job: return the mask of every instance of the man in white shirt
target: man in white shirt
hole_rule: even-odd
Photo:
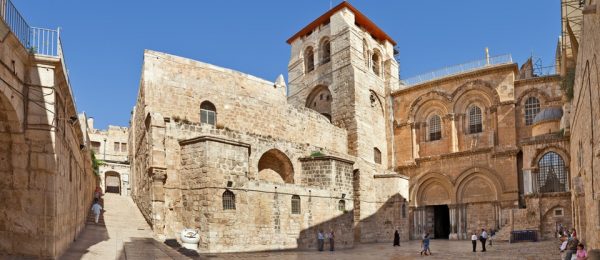
[[[96,200],[95,198],[94,203],[91,209],[91,210],[94,214],[95,218],[95,222],[97,225],[99,218],[99,217],[103,208],[100,205],[97,198]]]
[[[472,242],[473,252],[476,252],[476,246],[478,238],[475,231],[474,233],[473,231],[471,238]]]
[[[482,229],[482,232],[480,237],[482,245],[482,252],[486,252],[486,246],[485,248],[486,241],[488,237],[488,235],[486,231],[484,230],[486,229]]]

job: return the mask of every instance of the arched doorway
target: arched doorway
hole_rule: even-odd
[[[118,172],[110,171],[105,173],[105,192],[110,193],[115,193],[120,194],[121,192],[121,180],[120,175]]]

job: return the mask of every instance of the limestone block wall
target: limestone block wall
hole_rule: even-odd
[[[598,71],[600,71],[600,3],[596,0],[592,0],[584,6],[582,34],[579,44],[577,63],[575,71],[574,94],[571,104],[572,104],[570,124],[571,133],[570,152],[574,159],[571,165],[571,178],[573,185],[572,199],[573,203],[573,223],[578,232],[578,236],[585,242],[588,249],[600,249],[600,172],[597,167],[600,163],[600,159],[598,155],[600,138],[597,131],[600,120],[599,94],[600,82]]]
[[[301,166],[294,173],[298,184],[278,183],[257,179],[249,169],[256,167],[256,162],[250,156],[256,148],[253,146],[274,145],[255,141],[251,145],[228,138],[218,137],[202,136],[181,141],[181,167],[178,174],[181,181],[181,218],[184,226],[191,226],[200,229],[202,237],[201,248],[208,252],[254,251],[295,248],[314,248],[316,244],[316,229],[335,230],[339,247],[349,247],[353,246],[352,227],[352,189],[345,191],[343,187],[351,187],[351,163],[344,161],[330,161],[323,165],[330,167],[327,171]],[[316,176],[319,172],[330,176],[328,185],[312,185],[305,183],[303,175]],[[235,209],[223,210],[222,197],[226,190],[235,193]],[[294,194],[300,197],[300,210],[298,214],[291,212],[291,199]],[[302,160],[299,164],[309,163],[315,165],[315,161],[332,160],[320,158],[313,160]],[[344,200],[344,210],[339,210],[340,200]],[[339,174],[345,176],[337,181],[335,176]],[[292,161],[299,161],[292,155]],[[295,154],[288,149],[286,153]],[[248,140],[249,136],[241,139]]]
[[[329,148],[338,152],[343,152],[347,150],[346,131],[328,123],[327,119],[316,112],[303,107],[288,105],[284,89],[276,88],[273,83],[248,75],[200,62],[153,51],[146,50],[145,54],[142,83],[140,92],[144,91],[143,98],[139,100],[140,107],[146,106],[145,113],[151,111],[160,112],[163,116],[190,122],[200,122],[200,104],[204,101],[209,101],[216,106],[218,126],[244,132],[253,133],[285,139],[299,143],[309,143],[316,146]],[[172,94],[164,95],[165,91]]]
[[[75,105],[62,63],[62,57],[52,58],[35,56],[28,52],[8,29],[4,23],[0,21],[0,31],[9,33],[0,37],[0,63],[0,111],[0,172],[2,176],[0,184],[0,218],[0,254],[17,257],[56,258],[61,255],[84,227],[87,214],[91,205],[93,189],[96,185],[96,179],[91,167],[90,151],[80,148],[88,146],[87,137],[78,121]]]

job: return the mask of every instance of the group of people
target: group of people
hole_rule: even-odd
[[[329,251],[334,251],[334,239],[335,237],[334,232],[332,229],[330,232],[326,233],[323,232],[323,230],[319,230],[317,234],[318,249],[319,251],[323,251],[324,249],[325,240],[327,239],[329,242]]]
[[[563,230],[562,225],[559,231],[560,240],[561,242],[560,251],[564,256],[564,260],[571,260],[574,254],[578,260],[584,260],[588,258],[588,255],[583,243],[581,243],[577,237],[577,233],[575,229],[567,230]]]
[[[477,243],[478,239],[481,243],[482,248],[481,252],[486,252],[486,242],[490,241],[489,242],[489,246],[492,246],[493,237],[495,236],[495,230],[491,228],[489,233],[484,229],[482,229],[480,234],[478,236],[475,231],[473,232],[471,237],[472,245],[472,252],[476,252]]]

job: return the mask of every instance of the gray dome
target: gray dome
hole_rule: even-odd
[[[562,108],[558,107],[548,107],[539,112],[535,117],[532,124],[536,124],[541,122],[550,121],[560,121],[562,117],[563,113]]]

